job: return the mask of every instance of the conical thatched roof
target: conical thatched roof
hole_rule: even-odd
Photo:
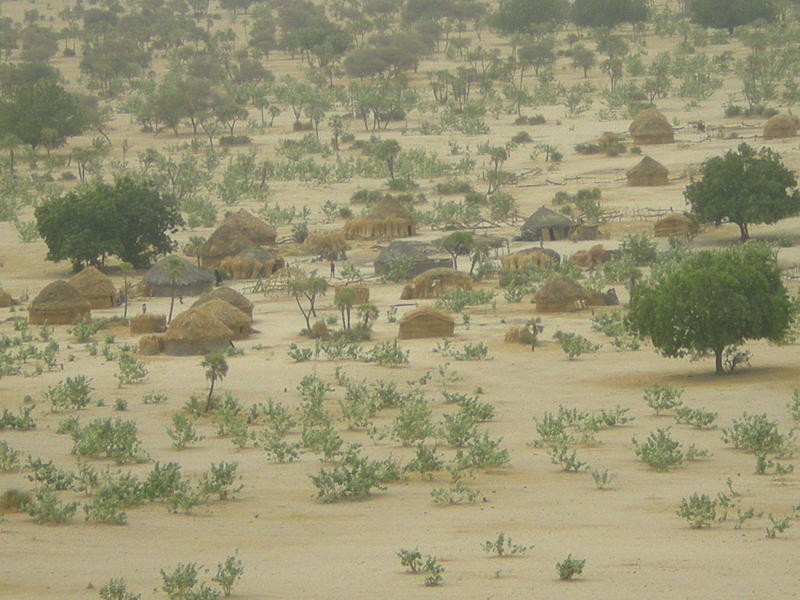
[[[573,225],[572,221],[569,218],[550,209],[545,206],[542,206],[529,216],[521,227],[521,235],[522,239],[532,241],[540,239],[546,240],[563,239],[567,238]]]
[[[660,112],[654,108],[647,108],[638,113],[629,127],[629,132],[635,144],[655,144],[670,143],[674,141],[674,133],[671,125],[665,116]]]
[[[196,307],[210,300],[216,298],[223,300],[234,306],[249,317],[252,318],[253,309],[254,307],[253,303],[242,294],[232,288],[225,286],[221,286],[202,296],[191,306]]]
[[[275,271],[283,266],[284,262],[276,250],[259,246],[251,245],[234,256],[228,256],[219,260],[218,267],[228,272],[233,279],[249,279],[269,276]]]
[[[198,295],[203,292],[210,290],[214,280],[214,276],[206,270],[202,269],[180,257],[165,257],[160,260],[148,270],[142,281],[143,286],[146,290],[148,295],[155,296],[170,296],[173,285],[173,275],[169,270],[170,259],[178,258],[181,263],[181,268],[174,276],[175,293],[181,295]]]
[[[406,313],[399,321],[398,339],[408,339],[438,337],[445,337],[453,334],[455,324],[454,320],[450,315],[446,313],[427,306],[422,306]]]
[[[699,227],[696,221],[685,215],[676,213],[663,218],[658,221],[654,224],[654,235],[657,237],[691,237],[698,233]]]
[[[250,334],[251,328],[251,318],[243,312],[226,301],[219,298],[212,298],[212,299],[197,306],[189,309],[210,314],[218,319],[235,334],[234,339],[241,339],[246,337]]]
[[[555,312],[569,310],[576,307],[576,303],[581,302],[589,302],[592,297],[591,293],[570,278],[560,273],[553,273],[535,294],[536,305],[538,310]]]
[[[34,299],[29,306],[29,321],[33,324],[71,324],[86,315],[90,315],[91,307],[89,301],[67,282],[62,280],[58,280],[48,284]]]
[[[391,239],[401,237],[409,237],[416,234],[416,220],[404,201],[388,197],[374,204],[369,214],[348,220],[344,228],[345,239],[363,238],[370,239]]]
[[[635,186],[651,186],[664,185],[668,183],[668,169],[655,160],[646,155],[637,165],[628,170],[626,174],[628,185]]]
[[[215,267],[224,257],[233,256],[251,246],[271,245],[275,243],[277,236],[277,230],[252,214],[243,209],[225,219],[225,220],[210,237],[200,250],[201,262],[205,267]]]
[[[234,339],[234,333],[219,319],[209,312],[193,309],[189,309],[173,319],[163,337],[164,342],[194,342],[217,341],[228,341]]]
[[[111,280],[94,266],[88,266],[68,280],[68,283],[81,293],[90,303],[93,308],[101,309],[114,307],[115,303],[116,290]]]
[[[777,114],[766,121],[763,130],[764,139],[777,139],[791,137],[797,136],[798,124],[796,118],[790,115],[784,114]]]
[[[401,299],[428,298],[436,298],[456,289],[472,289],[472,279],[465,273],[449,268],[434,268],[426,271],[415,277],[410,284],[406,285],[401,295]]]
[[[11,295],[7,292],[1,289],[0,290],[0,308],[10,307],[14,305],[14,301]]]

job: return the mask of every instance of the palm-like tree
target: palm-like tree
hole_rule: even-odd
[[[185,275],[187,268],[187,264],[184,260],[177,256],[169,256],[164,263],[166,273],[170,281],[171,291],[170,308],[167,323],[170,323],[172,318],[177,284],[181,276]]]
[[[124,306],[123,319],[127,319],[128,305],[128,297],[129,293],[128,286],[128,274],[133,268],[133,264],[126,262],[121,262],[119,266],[124,278],[124,286],[123,290],[124,298]]]
[[[205,412],[209,412],[211,406],[214,388],[217,381],[222,381],[228,372],[228,365],[224,354],[220,352],[215,352],[205,356],[201,366],[205,368],[205,377],[209,380],[210,385],[206,403]]]

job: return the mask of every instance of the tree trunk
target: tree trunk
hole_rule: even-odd
[[[739,227],[740,231],[740,240],[744,242],[748,240],[749,238],[749,232],[748,228],[747,223],[736,223]]]
[[[175,289],[174,284],[171,289],[171,296],[169,313],[167,321],[168,325],[171,321],[173,313],[175,294]]]
[[[714,350],[715,354],[715,373],[718,375],[724,374],[724,371],[722,359],[723,348],[717,348]]]
[[[212,399],[216,378],[212,377],[210,381],[210,387],[209,392],[207,398],[205,410],[204,412],[208,413],[210,411]]]

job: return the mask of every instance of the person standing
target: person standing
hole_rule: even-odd
[[[332,259],[330,262],[330,279],[333,279],[335,276],[335,263]]]

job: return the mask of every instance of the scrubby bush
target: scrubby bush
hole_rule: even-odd
[[[658,429],[654,432],[651,432],[646,441],[639,443],[634,436],[632,440],[636,456],[638,457],[649,466],[658,471],[665,471],[671,468],[679,466],[683,463],[685,456],[681,448],[681,444],[671,438],[668,427],[667,429]]]

